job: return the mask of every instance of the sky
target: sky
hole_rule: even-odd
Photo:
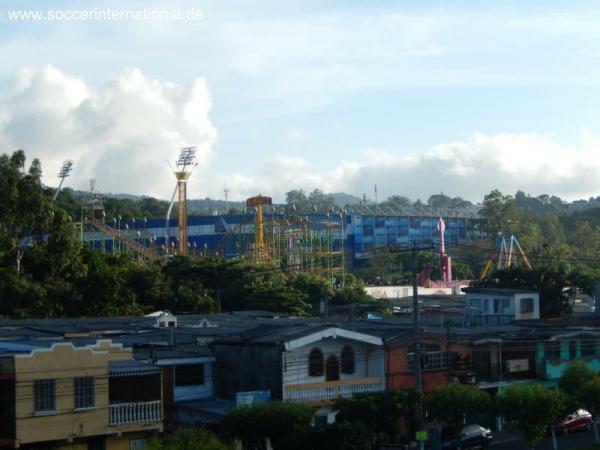
[[[281,202],[291,189],[341,191],[373,199],[375,183],[380,200],[393,193],[423,200],[438,192],[477,201],[494,188],[511,195],[519,189],[534,195],[549,193],[571,200],[600,195],[600,10],[596,2],[562,1],[358,1],[354,0],[264,1],[54,1],[2,0],[0,14],[0,153],[21,149],[42,161],[45,184],[55,185],[62,160],[73,159],[75,169],[65,185],[86,190],[92,177],[98,190],[170,198],[175,182],[168,161],[174,162],[181,147],[197,146],[199,163],[189,181],[188,196],[223,198],[225,188],[237,200],[261,193]],[[146,14],[146,19],[81,20],[81,14],[106,12]],[[15,11],[40,11],[45,20],[15,20]]]

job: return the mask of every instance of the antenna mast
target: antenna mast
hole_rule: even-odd
[[[229,188],[225,188],[223,189],[225,196],[225,213],[227,214],[229,210],[228,205],[228,195],[230,191],[230,189]]]

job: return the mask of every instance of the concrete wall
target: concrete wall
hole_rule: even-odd
[[[479,311],[469,308],[470,314],[478,314],[491,316],[500,315],[510,315],[516,320],[539,319],[540,313],[539,294],[535,293],[508,295],[479,294],[469,293],[467,296],[467,306],[470,307],[472,299],[480,299],[482,303],[482,307]],[[499,312],[497,315],[494,311],[494,300],[509,299],[509,310],[506,312]],[[534,311],[530,313],[521,313],[521,304],[523,299],[532,298],[533,300]],[[487,310],[484,309],[484,301],[487,301],[489,306]]]
[[[116,428],[108,426],[109,405],[108,364],[110,360],[127,360],[132,358],[131,350],[100,340],[96,346],[84,348],[74,347],[69,343],[59,343],[48,349],[36,350],[29,354],[15,356],[16,406],[16,439],[21,444],[44,441],[62,440],[107,434],[122,431],[162,427],[162,424],[146,425],[131,425]],[[43,379],[55,379],[55,397],[56,411],[40,413],[35,411],[34,398],[34,381]],[[95,407],[88,410],[75,410],[74,385],[74,377],[94,376],[95,380]]]
[[[212,345],[216,359],[215,374],[214,379],[215,383],[214,390],[218,396],[234,400],[237,392],[260,390],[270,390],[272,399],[281,399],[282,393],[282,372],[281,357],[282,351],[279,345],[273,344],[227,344],[217,343]]]
[[[537,375],[548,380],[559,379],[567,368],[576,361],[583,361],[587,366],[600,373],[600,341],[597,337],[585,336],[573,336],[553,342],[559,349],[558,358],[548,358],[543,341],[536,344],[535,359]],[[588,351],[584,355],[585,347],[586,346]]]
[[[328,356],[332,355],[336,356],[341,364],[341,350],[347,345],[351,347],[355,353],[355,372],[352,374],[346,374],[340,373],[340,380],[347,380],[372,377],[384,377],[384,352],[382,348],[349,339],[339,337],[334,339],[330,338],[324,339],[318,342],[290,351],[284,353],[283,358],[283,385],[321,382],[325,382],[325,375],[321,376],[309,376],[308,369],[308,361],[310,352],[314,348],[318,348],[324,353],[324,367]]]
[[[412,286],[366,286],[364,288],[365,292],[375,298],[384,299],[392,299],[413,297]],[[459,295],[463,294],[459,287],[431,288],[422,287],[418,287],[418,295]]]
[[[540,311],[539,294],[519,294],[515,295],[515,319],[517,320],[540,319]],[[521,304],[523,300],[529,298],[533,299],[534,310],[530,313],[521,313]]]
[[[172,381],[173,395],[175,401],[180,401],[205,398],[210,397],[214,394],[213,389],[213,363],[207,363],[202,363],[204,367],[204,385],[186,386],[176,386],[176,379],[173,375]],[[174,365],[170,368],[174,371]]]
[[[122,435],[105,436],[106,450],[130,450],[131,441],[137,439],[145,439],[149,442],[155,433],[153,432],[135,432],[131,433],[126,433]],[[86,439],[76,439],[72,442],[64,442],[56,446],[56,450],[87,450],[88,446],[88,443]]]
[[[386,383],[387,389],[391,390],[403,388],[415,388],[415,371],[409,370],[408,359],[409,348],[413,343],[408,341],[391,344],[387,350],[385,363]],[[429,391],[439,386],[447,384],[448,380],[448,370],[446,368],[438,370],[422,370],[422,385],[424,391]],[[464,357],[469,357],[471,353],[471,349],[465,346],[453,345],[450,349],[451,352],[456,353]],[[440,340],[436,342],[440,347],[441,351],[446,351],[445,341]]]

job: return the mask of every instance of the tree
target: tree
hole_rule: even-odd
[[[292,204],[297,206],[302,205],[302,206],[306,203],[307,199],[306,193],[301,189],[299,190],[292,190],[286,193],[286,204],[291,206]]]
[[[491,403],[491,398],[487,393],[474,386],[456,383],[451,383],[435,389],[426,396],[424,404],[426,409],[431,416],[439,421],[454,424],[458,424],[463,423],[464,416],[482,413],[490,409]]]
[[[87,269],[83,263],[81,256],[81,244],[75,234],[75,228],[72,221],[62,209],[56,209],[53,212],[49,226],[47,230],[47,238],[45,242],[39,244],[32,248],[32,252],[37,252],[35,256],[38,261],[31,261],[28,268],[29,272],[35,274],[37,279],[41,281],[52,280],[65,280],[72,281],[77,277],[83,275]],[[37,267],[30,267],[37,264]]]
[[[327,212],[335,208],[335,200],[333,196],[328,194],[324,194],[322,190],[318,189],[314,189],[308,196],[307,200],[309,209],[312,209],[321,212]]]
[[[177,428],[176,430],[160,438],[151,439],[147,450],[233,450],[234,447],[224,443],[213,434],[208,431],[201,428]]]
[[[328,280],[321,276],[316,274],[305,272],[301,272],[290,275],[287,280],[287,285],[291,288],[303,293],[306,294],[308,303],[314,308],[318,307],[324,295],[331,297],[332,293],[331,284]]]
[[[597,377],[597,373],[582,361],[577,361],[572,364],[565,370],[560,379],[558,386],[561,390],[574,399],[578,399],[581,398],[579,392],[583,385],[588,382],[593,380]]]
[[[23,150],[18,150],[10,156],[4,154],[0,156],[0,237],[8,254],[12,254],[16,263],[17,273],[21,272],[21,263],[26,249],[43,240],[43,231],[47,228],[50,218],[50,200],[44,194],[41,183],[42,170],[39,160],[34,159],[26,172],[25,167],[26,158]]]
[[[523,440],[529,444],[533,450],[536,443],[543,438],[548,428],[564,410],[566,402],[564,394],[560,391],[546,388],[538,384],[514,385],[507,388],[498,398],[498,408],[510,427],[521,433]]]
[[[402,276],[402,255],[388,252],[390,251],[378,251],[359,266],[355,273],[358,276],[367,283],[376,284],[388,284],[393,283]]]
[[[595,442],[599,442],[598,427],[598,415],[600,412],[600,376],[595,373],[594,377],[585,381],[577,391],[577,398],[581,405],[591,413],[593,418]]]
[[[89,248],[84,248],[82,252],[82,258],[88,269],[86,274],[77,278],[75,282],[75,288],[81,300],[73,305],[72,309],[64,313],[67,316],[104,316],[127,315],[141,315],[147,312],[137,301],[135,293],[128,289],[125,282],[126,271],[129,264],[133,264],[126,255],[106,255]]]
[[[124,274],[124,282],[127,286],[128,290],[135,295],[136,302],[141,304],[150,311],[163,310],[169,310],[175,313],[186,311],[185,307],[180,309],[174,302],[174,290],[186,285],[178,282],[177,287],[170,285],[170,280],[163,272],[161,267],[155,263],[150,264],[128,264]],[[196,294],[203,294],[202,289],[198,289]],[[191,308],[186,312],[194,312],[196,308]]]
[[[341,423],[348,423],[359,426],[363,426],[375,433],[385,433],[389,442],[395,443],[399,434],[408,438],[411,421],[415,416],[416,410],[420,400],[420,395],[415,389],[398,389],[393,391],[370,394],[358,394],[350,398],[338,398],[334,404],[334,409],[339,410],[335,420]]]
[[[469,264],[456,258],[452,258],[452,268],[453,278],[457,280],[468,280],[473,279],[473,271]]]
[[[483,205],[480,211],[481,223],[482,230],[494,237],[499,231],[506,231],[507,220],[511,220],[517,211],[512,197],[503,195],[499,190],[493,190],[483,198]]]
[[[334,410],[338,411],[336,418],[336,422],[342,423],[361,424],[370,430],[375,431],[378,426],[377,420],[379,409],[379,404],[383,394],[378,393],[376,394],[357,394],[349,398],[337,398],[334,403]]]
[[[445,208],[450,207],[451,203],[451,198],[448,196],[442,193],[438,194],[431,195],[427,201],[427,205],[432,207],[441,208]]]
[[[307,302],[307,295],[294,289],[284,286],[263,286],[255,288],[244,300],[244,309],[269,311],[285,313],[297,316],[305,316],[310,314],[311,307]]]
[[[316,427],[311,429],[309,433],[305,448],[304,450],[372,450],[376,449],[374,432],[363,424],[357,423],[341,423],[337,420],[336,423]]]
[[[341,287],[336,290],[333,297],[330,302],[333,306],[334,305],[363,304],[372,303],[376,300],[368,294],[362,287]]]
[[[274,450],[296,450],[305,449],[304,444],[313,415],[311,408],[304,405],[292,403],[272,402],[236,409],[225,420],[225,428],[236,438],[241,440],[244,448],[248,450],[266,450],[266,440],[269,439]]]
[[[593,226],[588,222],[576,222],[569,235],[569,242],[572,247],[574,247],[577,257],[585,259],[595,258],[600,251],[600,228],[597,226]]]
[[[438,194],[435,194],[429,197],[426,205],[437,208],[463,208],[467,207],[472,206],[471,202],[460,197],[456,197],[452,198],[442,193]]]
[[[397,195],[393,195],[388,197],[385,201],[380,204],[380,206],[385,207],[385,206],[396,209],[397,208],[409,207],[413,204],[410,199],[404,196]]]

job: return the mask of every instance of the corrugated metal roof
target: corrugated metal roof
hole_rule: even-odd
[[[137,376],[159,374],[161,369],[155,366],[136,360],[123,360],[119,361],[109,361],[109,375],[113,377],[132,376]]]

